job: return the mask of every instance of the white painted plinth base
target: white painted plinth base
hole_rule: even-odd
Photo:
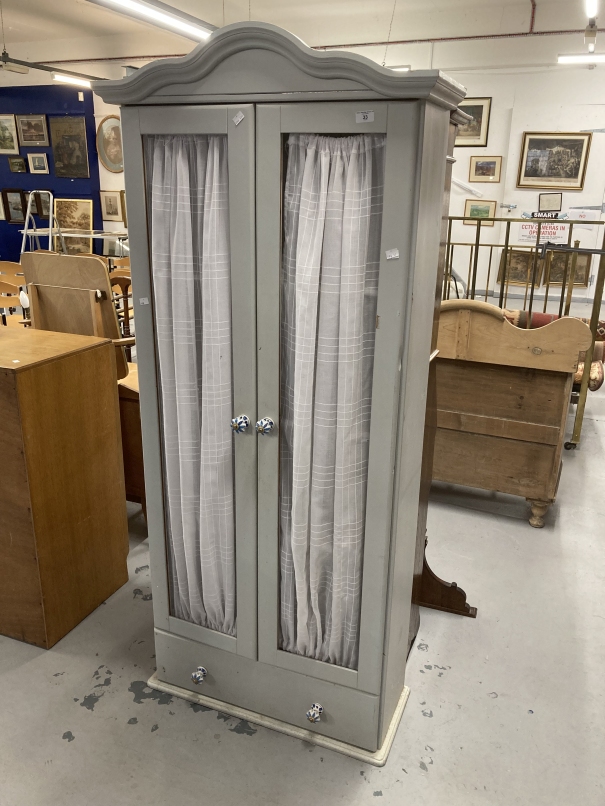
[[[404,687],[383,744],[377,751],[371,752],[340,741],[237,706],[196,693],[180,687],[163,682],[154,674],[148,681],[148,686],[155,690],[167,693],[230,715],[262,726],[337,752],[376,766],[384,766],[386,762],[410,692],[408,686]]]

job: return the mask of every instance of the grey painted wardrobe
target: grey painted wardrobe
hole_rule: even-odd
[[[95,82],[94,89],[106,102],[121,104],[153,588],[157,671],[149,684],[320,742],[381,763],[408,696],[404,684],[410,622],[425,411],[450,117],[465,93],[462,87],[437,71],[397,73],[351,53],[315,52],[286,32],[263,23],[240,23],[222,28],[186,57],[155,62],[120,81]]]

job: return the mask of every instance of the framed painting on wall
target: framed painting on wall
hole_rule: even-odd
[[[100,191],[102,214],[103,220],[110,221],[121,222],[123,221],[123,217],[121,201],[121,193],[118,189],[117,191]]]
[[[471,116],[471,120],[459,126],[455,144],[456,147],[482,147],[487,146],[491,105],[491,97],[489,98],[467,98],[462,101],[459,106],[461,111]]]
[[[15,120],[15,116],[10,114],[2,114],[0,117],[0,154],[9,155],[19,154],[19,149],[16,125]]]
[[[538,212],[558,212],[562,210],[562,193],[543,193],[539,195],[539,199]]]
[[[123,223],[126,228],[128,226],[127,213],[126,202],[125,189],[120,191],[121,196],[122,218]]]
[[[506,275],[506,280],[508,284],[525,286],[531,283],[534,261],[535,249],[508,249],[508,255]],[[502,250],[499,267],[497,282],[502,284],[504,273],[504,258],[505,252]],[[541,280],[543,261],[538,259],[536,270],[536,286],[541,285]]]
[[[54,199],[54,214],[61,230],[77,230],[88,231],[92,230],[93,218],[93,204],[91,199]],[[69,254],[80,254],[92,252],[92,238],[83,233],[81,237],[70,237],[65,239],[66,249]],[[62,251],[59,237],[55,236],[54,241],[54,251]]]
[[[501,178],[502,156],[484,157],[472,156],[470,160],[469,173],[469,182],[479,183],[484,182],[499,183]]]
[[[45,115],[17,115],[16,120],[20,144],[27,147],[36,146],[49,146],[49,142],[48,133]]]
[[[108,170],[114,173],[118,173],[123,172],[124,166],[121,127],[121,119],[113,114],[104,118],[98,126],[96,139],[99,158],[103,166]]]
[[[518,188],[549,188],[565,190],[579,190],[583,189],[592,135],[591,133],[554,133],[524,132],[517,184]]]
[[[43,220],[50,220],[50,198],[48,194],[44,193],[35,193],[36,201],[37,215]]]
[[[465,203],[465,209],[464,214],[465,218],[476,219],[486,219],[495,218],[497,202],[493,201],[467,199]],[[482,226],[494,227],[494,221],[486,221]],[[474,221],[464,220],[463,224],[474,226]]]
[[[30,171],[32,174],[48,174],[49,172],[47,153],[42,152],[37,154],[31,153],[27,155]]]
[[[8,223],[21,224],[25,223],[26,199],[23,189],[2,189],[2,195],[5,217]]]
[[[61,116],[59,117],[50,117],[50,126],[56,176],[68,178],[89,178],[89,170],[86,133],[84,116]]]
[[[566,262],[567,264],[567,280],[569,280],[573,256],[570,252],[553,250],[548,252],[547,263],[545,275],[545,283],[558,286],[562,285],[565,274]],[[588,287],[592,255],[588,254],[577,254],[576,268],[574,278],[574,286]]]
[[[8,157],[8,160],[10,171],[16,173],[26,173],[27,169],[26,164],[24,158],[19,156],[13,157]]]

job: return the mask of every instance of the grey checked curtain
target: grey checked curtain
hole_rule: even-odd
[[[341,137],[290,134],[284,195],[284,239],[282,275],[280,482],[281,649],[350,668],[357,668],[374,342],[384,178],[385,135]]]
[[[171,575],[172,612],[175,616],[232,636],[236,631],[233,450],[230,422],[232,415],[232,367],[227,136],[177,135],[145,137],[145,159],[160,382],[161,417]]]

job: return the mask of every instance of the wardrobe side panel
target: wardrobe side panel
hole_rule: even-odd
[[[423,441],[436,279],[438,267],[450,111],[423,102],[423,117],[418,158],[419,184],[417,194],[415,243],[410,281],[412,293],[408,295],[407,329],[402,367],[402,385],[400,403],[392,539],[390,561],[380,735],[381,742],[384,738],[404,685],[410,619]]]

